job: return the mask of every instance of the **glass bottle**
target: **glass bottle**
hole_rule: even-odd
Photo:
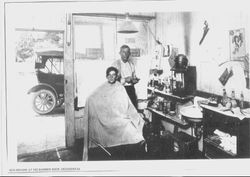
[[[165,98],[164,97],[163,104],[163,113],[166,114],[168,113],[168,100]]]
[[[162,83],[162,79],[160,75],[159,74],[158,81],[158,90],[162,91],[163,90]]]
[[[154,88],[153,88],[150,96],[149,97],[148,106],[151,107],[154,103],[154,101],[156,97]]]
[[[150,75],[149,80],[149,87],[152,87],[153,85],[153,79],[152,75]]]
[[[155,87],[155,75],[153,75],[152,78],[152,85],[150,86]]]
[[[172,77],[172,92],[173,94],[176,93],[176,78],[174,74]]]
[[[161,124],[160,124],[159,128],[159,132],[160,138],[162,136],[165,130],[164,126]]]
[[[223,106],[227,106],[226,105],[228,101],[227,92],[226,94],[226,90],[225,87],[223,90],[223,94],[221,102]]]
[[[231,103],[233,108],[237,107],[237,102],[235,96],[235,92],[236,91],[232,90],[231,95]]]
[[[166,93],[169,94],[171,93],[170,86],[170,84],[169,84],[167,85],[166,86]]]
[[[156,97],[155,90],[155,88],[153,88],[151,93],[151,97],[154,98]]]
[[[241,92],[240,97],[240,109],[243,109],[244,107],[244,97],[243,92]]]
[[[159,83],[158,82],[159,78],[158,80],[158,75],[156,74],[154,74],[155,78],[154,76],[154,86],[157,90],[158,89],[158,85]]]
[[[172,76],[169,76],[169,92],[172,93],[173,89],[173,83]]]

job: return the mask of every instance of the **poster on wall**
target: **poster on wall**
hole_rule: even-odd
[[[245,57],[246,53],[245,42],[246,44],[245,37],[245,31],[242,27],[241,29],[231,30],[229,32],[229,37],[230,43],[229,41],[230,49],[230,60],[240,59],[241,58]]]

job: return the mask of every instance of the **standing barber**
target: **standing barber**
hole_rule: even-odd
[[[139,79],[136,76],[135,71],[135,67],[130,58],[131,53],[130,52],[130,47],[126,45],[122,45],[120,48],[120,52],[119,53],[121,57],[121,59],[115,61],[112,65],[117,68],[119,72],[118,75],[118,79],[120,80],[121,84],[123,84],[129,97],[131,101],[137,110],[137,98],[135,90],[134,84],[138,83]]]

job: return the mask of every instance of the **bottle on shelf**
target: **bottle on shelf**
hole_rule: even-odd
[[[224,89],[223,87],[223,94],[222,98],[221,103],[223,106],[227,106],[226,105],[228,102],[228,97],[226,91],[225,87]]]
[[[164,84],[163,84],[161,76],[159,76],[158,79],[158,90],[163,91],[164,87]]]
[[[231,95],[231,104],[233,108],[236,108],[237,106],[237,102],[235,96],[235,92],[236,91],[232,90]]]
[[[153,88],[151,93],[151,97],[154,98],[156,97],[155,90],[155,88]]]
[[[244,97],[243,92],[241,92],[240,97],[240,109],[243,109],[244,107]]]
[[[171,93],[170,87],[169,83],[167,86],[166,84],[166,93],[169,94]]]
[[[158,109],[159,111],[163,111],[163,98],[159,98],[158,101]]]
[[[158,85],[159,83],[158,82],[159,78],[158,80],[158,76],[155,72],[154,77],[154,86],[157,90],[158,89]]]
[[[152,78],[152,82],[151,86],[154,87],[155,85],[155,77],[154,74]]]
[[[171,78],[171,90],[173,94],[175,94],[176,88],[176,78],[174,74],[173,74]]]
[[[163,113],[166,114],[168,113],[168,100],[165,98],[163,101]]]
[[[149,78],[149,81],[148,86],[151,87],[153,86],[153,78],[152,73]]]
[[[172,76],[169,76],[169,91],[171,94],[173,90],[173,86],[172,88],[173,84]]]
[[[160,124],[159,128],[159,132],[160,138],[162,136],[165,130],[164,126],[161,124]]]
[[[163,92],[165,92],[166,94],[167,90],[167,84],[168,86],[167,76],[163,75],[162,78],[162,80]]]

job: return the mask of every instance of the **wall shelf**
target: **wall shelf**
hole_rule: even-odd
[[[148,87],[148,90],[152,92],[154,89],[154,92],[157,94],[161,94],[159,95],[165,96],[169,98],[171,98],[177,101],[182,102],[186,102],[191,100],[195,97],[192,95],[188,95],[184,97],[182,97],[175,95],[167,93],[163,91],[161,91],[152,87]]]

